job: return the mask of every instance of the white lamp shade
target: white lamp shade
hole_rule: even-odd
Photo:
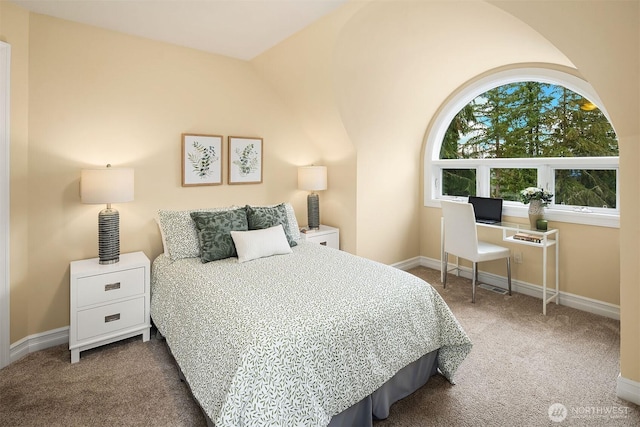
[[[327,190],[327,166],[304,166],[298,168],[298,188],[302,190],[313,191]]]
[[[108,167],[103,169],[86,169],[81,171],[81,199],[83,203],[92,204],[105,204],[129,202],[134,200],[134,170],[130,168],[112,168]]]

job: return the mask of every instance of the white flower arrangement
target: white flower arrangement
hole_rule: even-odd
[[[535,187],[528,187],[520,192],[521,200],[524,204],[528,204],[532,200],[541,200],[544,207],[553,199],[553,194],[550,192],[541,188]]]

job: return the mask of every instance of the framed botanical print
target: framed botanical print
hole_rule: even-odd
[[[241,137],[229,136],[228,175],[228,184],[252,184],[261,183],[263,178],[263,138]]]
[[[188,134],[182,134],[182,187],[193,186],[218,185],[222,184],[222,145],[223,137],[216,135]]]

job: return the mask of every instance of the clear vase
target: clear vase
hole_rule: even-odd
[[[531,229],[537,229],[537,220],[543,218],[544,210],[544,206],[542,200],[531,200],[529,203],[528,213]]]

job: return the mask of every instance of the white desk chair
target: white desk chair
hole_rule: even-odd
[[[505,258],[507,262],[507,268],[509,295],[511,295],[511,281],[510,252],[509,248],[504,247],[478,240],[473,205],[469,203],[446,201],[442,200],[441,204],[444,221],[444,274],[443,285],[446,289],[448,261],[449,254],[468,260],[473,263],[472,284],[472,303],[475,303],[476,284],[478,274],[477,263]]]

